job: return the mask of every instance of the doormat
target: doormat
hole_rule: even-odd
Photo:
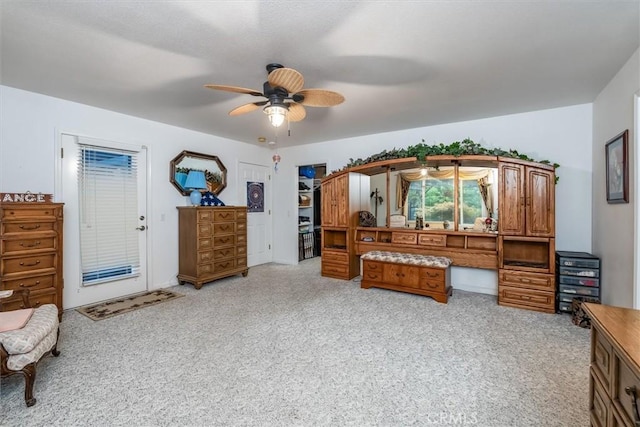
[[[163,290],[157,290],[131,296],[107,301],[97,304],[78,308],[77,311],[95,321],[105,319],[141,308],[150,306],[184,296],[184,295],[169,291]]]

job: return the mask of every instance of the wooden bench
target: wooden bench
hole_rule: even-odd
[[[371,251],[362,255],[363,265],[361,288],[367,289],[371,287],[381,288],[428,296],[441,303],[447,303],[449,297],[452,293],[450,282],[450,266],[451,262],[450,258],[396,252],[376,251]]]

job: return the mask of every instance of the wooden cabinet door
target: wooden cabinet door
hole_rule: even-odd
[[[335,196],[334,192],[335,188],[335,179],[331,179],[323,182],[321,186],[322,196],[321,226],[336,226],[335,221],[335,217],[334,213],[335,209]]]
[[[525,207],[524,166],[516,164],[504,163],[500,163],[499,168],[499,180],[500,184],[499,193],[499,213],[498,224],[500,233],[506,235],[523,235],[525,232]]]
[[[336,178],[334,182],[334,189],[335,205],[334,209],[335,225],[341,227],[345,227],[349,226],[349,176],[347,173]]]
[[[526,168],[527,173],[526,182],[526,233],[528,236],[545,237],[553,237],[555,232],[555,180],[554,173],[548,170],[533,168]]]

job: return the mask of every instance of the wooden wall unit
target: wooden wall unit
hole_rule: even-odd
[[[51,303],[57,306],[61,318],[63,309],[63,203],[0,203],[0,290],[9,290],[30,289],[30,303],[35,307]],[[23,308],[21,299],[3,305],[3,309],[8,310]]]
[[[248,275],[247,258],[247,208],[243,206],[203,207],[178,207],[179,213],[179,266],[178,281],[181,285],[187,282],[193,284],[197,290],[204,284],[225,277],[240,274],[244,276]]]
[[[583,307],[591,320],[591,355],[589,393],[589,409],[591,425],[599,427],[612,426],[640,426],[640,339],[640,311],[631,309],[583,302]]]
[[[552,313],[555,309],[555,168],[550,165],[516,159],[484,156],[430,156],[421,162],[414,158],[384,161],[354,167],[347,171],[335,173],[323,180],[323,247],[322,274],[332,277],[350,279],[359,273],[359,255],[375,250],[445,256],[453,260],[451,265],[498,270],[498,304]],[[497,233],[462,231],[457,230],[457,221],[453,230],[418,230],[386,227],[370,228],[358,227],[356,214],[359,209],[353,209],[353,198],[362,197],[348,181],[352,175],[368,176],[391,170],[403,170],[422,166],[438,166],[454,165],[465,166],[491,165],[498,168],[498,229]],[[362,209],[367,210],[368,203],[361,203]],[[330,251],[325,258],[324,250]],[[365,187],[360,183],[358,190]]]
[[[362,210],[368,210],[369,196],[369,177],[358,173],[344,173],[322,181],[322,212],[321,216],[322,234],[321,240],[322,248],[321,252],[322,262],[321,272],[322,276],[348,280],[360,274],[359,258],[355,255],[354,231],[359,221],[358,212]]]
[[[523,308],[551,313],[555,312],[555,174],[553,166],[510,159],[506,160],[501,158],[499,164],[499,259],[498,304]],[[541,288],[534,284],[542,282],[546,284]],[[521,272],[517,276],[513,272]]]

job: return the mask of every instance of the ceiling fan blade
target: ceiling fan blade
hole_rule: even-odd
[[[261,101],[263,102],[258,102],[245,104],[238,107],[230,111],[229,114],[231,116],[235,116],[248,113],[255,110],[264,105],[269,101]]]
[[[344,96],[336,92],[320,89],[304,89],[294,95],[301,95],[305,97],[300,103],[306,106],[319,107],[329,107],[341,104],[345,100]]]
[[[289,68],[278,68],[268,74],[268,81],[271,86],[276,87],[281,87],[285,89],[290,93],[294,93],[300,91],[302,88],[304,83],[304,79],[301,73],[296,70]]]
[[[224,85],[207,84],[205,87],[211,89],[244,94],[248,94],[254,96],[264,96],[262,93],[255,90],[241,87]]]
[[[306,116],[306,111],[304,107],[300,104],[296,103],[287,103],[288,107],[288,113],[287,117],[290,122],[297,122],[303,120]]]

